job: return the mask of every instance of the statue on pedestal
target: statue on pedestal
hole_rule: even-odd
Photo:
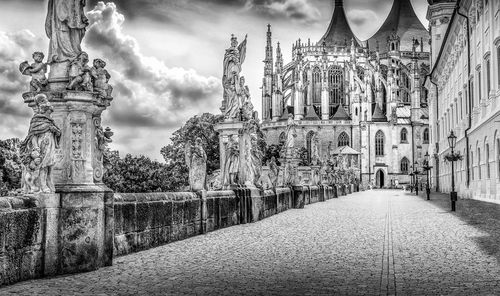
[[[286,131],[285,129],[286,141],[284,147],[283,146],[284,154],[283,152],[284,157],[289,158],[294,158],[296,157],[295,148],[295,138],[297,137],[296,128],[297,124],[293,118],[293,114],[289,114],[289,117],[287,122]]]
[[[315,166],[319,165],[321,161],[320,162],[319,143],[319,138],[317,134],[318,133],[315,133],[312,142],[311,163],[311,164]]]
[[[93,79],[93,87],[94,91],[99,93],[102,98],[110,98],[113,87],[110,85],[108,83],[111,76],[105,68],[106,64],[102,59],[94,59],[93,63],[93,67],[90,69],[90,73]]]
[[[231,46],[226,52],[224,56],[222,84],[224,89],[223,96],[223,105],[221,109],[224,114],[225,112],[225,119],[233,119],[238,118],[242,102],[238,100],[237,93],[237,89],[239,88],[241,67],[246,57],[246,48],[247,38],[239,45],[236,37],[232,34],[231,41]]]
[[[268,160],[269,174],[268,174],[273,188],[277,187],[277,183],[279,174],[279,168],[276,163],[276,160],[274,156],[273,155],[269,161]]]
[[[71,61],[69,69],[69,74],[70,82],[67,87],[68,90],[72,90],[93,91],[93,87],[91,73],[91,69],[88,65],[89,59],[87,52],[81,52],[75,59]]]
[[[59,146],[61,131],[55,124],[50,114],[54,111],[45,94],[38,94],[35,98],[37,109],[31,120],[27,137],[21,144],[20,151],[23,166],[22,173],[22,189],[24,193],[35,193],[40,192],[49,193],[55,191],[52,181],[52,168],[55,163],[55,151]]]
[[[239,86],[237,92],[238,100],[241,105],[242,112],[242,116],[243,120],[249,120],[253,118],[254,116],[254,107],[252,103],[251,102],[249,89],[247,85],[245,85],[245,80],[244,76],[240,76]]]
[[[223,172],[222,181],[223,186],[236,185],[238,184],[239,162],[239,154],[240,154],[238,141],[235,138],[235,136],[231,136],[227,144],[225,154],[224,168]]]
[[[246,182],[250,183],[246,185],[256,186],[260,186],[258,184],[262,171],[262,162],[263,154],[259,146],[259,126],[256,121],[252,119],[245,124],[244,128],[249,137],[249,141],[245,141],[245,152],[246,160],[245,158],[246,168]]]
[[[189,140],[185,146],[185,160],[187,165],[189,169],[189,183],[191,191],[198,191],[206,189],[206,181],[207,177],[206,170],[206,165],[207,157],[205,152],[202,146],[202,142],[201,138],[196,138],[194,146]]]
[[[26,60],[20,64],[19,69],[23,75],[27,75],[32,77],[30,84],[30,91],[39,92],[45,90],[48,82],[46,75],[47,69],[47,64],[43,63],[44,55],[42,52],[34,52],[32,56],[35,62],[30,65]]]
[[[45,29],[47,36],[50,40],[48,58],[49,63],[57,62],[72,61],[81,53],[81,43],[84,36],[86,28],[89,23],[84,12],[84,8],[86,4],[86,0],[48,0],[48,11],[45,24]]]

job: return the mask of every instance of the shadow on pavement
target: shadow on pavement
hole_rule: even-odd
[[[451,212],[451,205],[450,196],[447,194],[432,192],[431,194],[429,203],[440,208],[445,212],[452,214],[459,218],[467,224],[489,235],[474,238],[480,248],[487,254],[493,256],[500,262],[500,204],[490,203],[483,201],[468,199],[459,199],[456,204],[456,212]],[[423,193],[419,192],[419,198],[426,200],[425,190]],[[416,197],[414,192],[413,194],[407,191],[403,194],[410,196]]]

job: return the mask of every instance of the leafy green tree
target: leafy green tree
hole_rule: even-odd
[[[172,143],[164,147],[160,151],[166,162],[169,174],[171,174],[169,182],[170,190],[178,190],[188,185],[188,168],[185,162],[184,147],[188,140],[194,143],[197,137],[201,138],[203,147],[207,156],[207,174],[211,174],[215,170],[220,168],[219,136],[215,129],[215,125],[222,120],[223,115],[214,115],[209,113],[205,113],[200,116],[195,116],[189,119],[181,128],[174,132],[171,138]]]
[[[21,160],[19,154],[19,150],[20,140],[17,138],[11,138],[13,139],[0,140],[0,196],[7,195],[9,191],[15,190],[21,188],[21,177],[22,173],[21,164]]]
[[[171,185],[169,184],[170,174],[168,170],[167,165],[150,159],[144,155],[134,156],[127,154],[124,158],[120,158],[118,151],[108,151],[105,154],[106,171],[104,175],[103,182],[115,192],[131,193],[138,192],[156,192],[169,191]]]

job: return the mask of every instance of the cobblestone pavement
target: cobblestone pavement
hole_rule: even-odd
[[[114,266],[88,273],[22,282],[0,289],[0,295],[235,295],[500,295],[500,206],[472,201],[459,201],[458,212],[450,214],[446,196],[435,196],[430,202],[404,191],[375,190],[357,193],[322,203],[312,204],[301,210],[291,210],[256,223],[236,226],[153,249],[115,259]],[[467,206],[475,208],[467,210]]]

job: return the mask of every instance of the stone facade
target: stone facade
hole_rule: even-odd
[[[436,1],[429,7],[428,16],[431,26],[433,58],[431,75],[425,84],[429,91],[431,142],[429,153],[434,156],[432,174],[434,187],[443,192],[451,192],[451,163],[444,161],[444,156],[450,153],[447,137],[452,129],[458,138],[455,150],[462,155],[463,159],[456,162],[454,167],[456,190],[459,196],[486,200],[500,203],[500,1],[461,1],[458,4],[445,1]]]
[[[297,123],[296,148],[305,147],[308,152],[308,163],[312,158],[313,139],[318,136],[320,160],[324,162],[340,147],[349,146],[362,156],[355,166],[359,173],[358,178],[364,186],[389,187],[410,183],[411,166],[417,161],[421,166],[428,143],[428,112],[426,98],[422,83],[429,70],[429,35],[415,14],[409,0],[396,1],[386,21],[379,31],[369,40],[362,42],[355,37],[347,22],[342,1],[336,1],[332,20],[327,32],[320,41],[315,43],[298,40],[292,47],[292,62],[284,64],[279,43],[276,49],[276,60],[273,55],[272,34],[270,26],[268,28],[262,99],[262,128],[268,145],[284,143],[287,116],[292,113]]]

